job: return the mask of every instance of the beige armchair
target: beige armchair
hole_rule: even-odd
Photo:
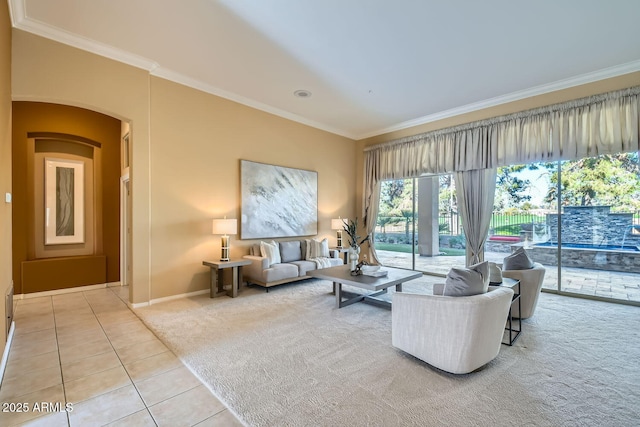
[[[393,294],[392,317],[392,345],[418,358],[439,369],[456,374],[462,374],[471,372],[491,361],[498,355],[500,349],[508,313],[514,293],[510,288],[489,286],[489,292],[477,295],[455,297],[435,295],[426,295],[398,292]]]
[[[520,280],[520,287],[521,315],[517,305],[518,304],[514,304],[512,315],[513,317],[525,319],[533,316],[544,279],[546,269],[539,263],[534,263],[534,267],[530,269],[518,270],[502,270],[502,276],[505,277]]]

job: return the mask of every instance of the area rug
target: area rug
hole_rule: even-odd
[[[391,346],[391,311],[360,303],[340,309],[335,308],[330,282],[317,279],[274,288],[267,294],[260,288],[244,288],[237,298],[210,298],[206,295],[173,301],[135,310],[148,326],[248,426],[631,426],[637,426],[640,413],[640,308],[566,297],[545,293],[541,294],[535,316],[523,322],[523,332],[513,347],[503,346],[497,358],[476,372],[464,375],[447,374]],[[426,278],[405,284],[405,292],[430,292],[430,285]]]

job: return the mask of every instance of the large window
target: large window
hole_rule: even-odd
[[[640,166],[638,152],[585,158],[580,160],[508,166],[498,169],[493,214],[484,254],[485,260],[501,263],[506,255],[519,246],[524,246],[532,258],[546,267],[543,289],[555,292],[615,300],[640,302]],[[382,184],[378,219],[374,242],[379,258],[384,265],[413,269],[436,275],[445,275],[451,267],[464,265],[465,239],[458,212],[453,175],[434,175],[413,179],[386,181]]]
[[[384,265],[417,270],[436,275],[446,275],[452,265],[464,266],[465,242],[457,207],[453,174],[432,175],[414,179],[395,180],[382,182],[381,189],[379,211],[376,230],[374,237],[375,247],[379,258]]]
[[[625,301],[640,301],[640,191],[640,170],[637,153],[622,153],[569,161],[512,166],[499,168],[496,184],[496,196],[491,230],[485,250],[485,259],[498,261],[517,246],[524,246],[532,258],[547,267],[543,288],[552,291]]]

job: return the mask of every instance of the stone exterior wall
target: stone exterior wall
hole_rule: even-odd
[[[610,213],[610,206],[569,206],[564,208],[562,216],[562,243],[575,243],[590,244],[595,246],[606,245],[621,245],[624,238],[625,244],[640,245],[640,235],[632,233],[630,227],[633,223],[633,213]],[[558,233],[558,214],[547,214],[546,219],[553,241],[556,241]]]

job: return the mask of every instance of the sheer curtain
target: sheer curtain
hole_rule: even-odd
[[[476,170],[459,172],[455,174],[458,205],[466,240],[466,266],[475,264],[484,260],[484,245],[488,234],[493,208],[497,169]]]

